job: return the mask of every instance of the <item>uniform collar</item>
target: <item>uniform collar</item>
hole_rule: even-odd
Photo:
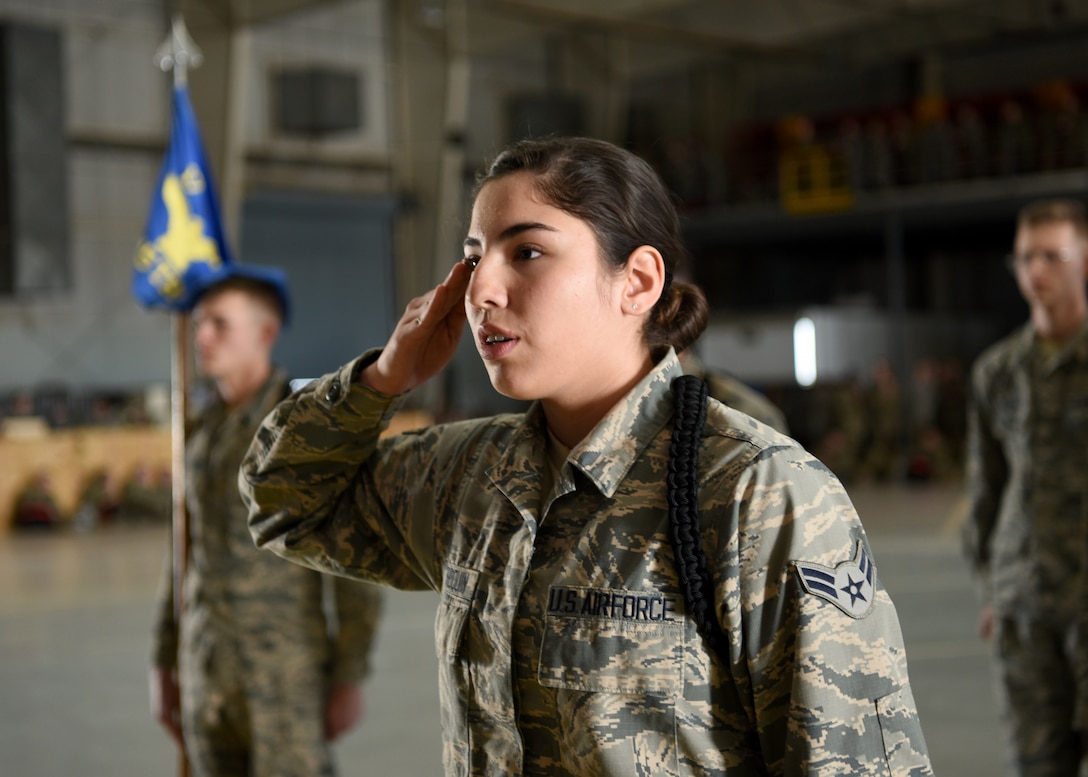
[[[1065,346],[1058,353],[1051,364],[1051,367],[1070,361],[1088,361],[1088,320],[1086,320]],[[1037,337],[1030,320],[1015,334],[1016,358],[1025,362],[1031,358],[1037,343]]]
[[[1088,361],[1088,319],[1086,319],[1079,330],[1074,336],[1064,351],[1066,358],[1072,358],[1081,361]]]
[[[612,408],[583,441],[573,448],[567,459],[606,497],[612,497],[634,463],[673,415],[670,383],[684,373],[674,352],[671,348],[654,369]],[[522,507],[539,503],[544,470],[547,466],[547,430],[541,404],[535,401],[526,412],[503,454],[489,473],[490,479],[513,503]],[[562,489],[564,493],[574,486],[569,485]]]
[[[250,402],[240,408],[244,412],[246,422],[262,420],[289,392],[287,377],[285,369],[274,365],[269,377],[257,393],[252,397]]]
[[[652,371],[609,411],[585,439],[572,450],[570,460],[597,488],[604,496],[612,498],[634,463],[673,416],[670,385],[673,379],[684,373],[675,353],[671,348]]]

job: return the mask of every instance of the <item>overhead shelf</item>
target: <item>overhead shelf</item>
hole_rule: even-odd
[[[903,229],[975,224],[998,221],[1011,228],[1017,210],[1032,200],[1051,197],[1083,198],[1088,192],[1088,169],[1077,169],[1002,178],[989,178],[931,184],[856,194],[851,208],[832,212],[800,215],[788,213],[778,201],[750,203],[713,208],[686,215],[683,222],[685,236],[692,247],[739,245],[770,242],[783,242],[821,237],[859,237],[884,235],[890,218],[896,218]]]

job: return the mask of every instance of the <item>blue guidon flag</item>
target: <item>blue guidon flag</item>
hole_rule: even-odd
[[[795,561],[802,585],[808,592],[828,601],[852,617],[860,619],[868,615],[873,606],[875,594],[876,576],[875,566],[862,542],[859,539],[854,560],[842,562],[832,569],[813,563]]]
[[[146,228],[135,257],[132,290],[134,298],[144,306],[184,312],[191,309],[200,291],[212,282],[226,274],[232,262],[222,228],[219,207],[195,116],[185,86],[176,86],[173,93],[173,115],[170,142],[152,201]]]

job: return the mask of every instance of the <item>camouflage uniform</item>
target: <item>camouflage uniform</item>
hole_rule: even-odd
[[[1030,324],[983,352],[974,365],[968,423],[967,483],[969,507],[964,536],[966,552],[995,611],[995,651],[1001,681],[999,689],[1011,731],[1017,775],[1075,775],[1081,752],[1076,732],[1086,730],[1088,691],[1081,652],[1087,647],[1081,639],[1086,541],[1084,467],[1088,452],[1088,324],[1050,360],[1043,359]]]
[[[241,486],[256,543],[300,563],[408,589],[433,589],[441,594],[435,625],[447,775],[927,775],[932,773],[913,701],[895,608],[876,578],[865,534],[839,482],[793,441],[716,402],[711,401],[700,454],[700,494],[705,546],[716,587],[716,614],[729,641],[728,655],[710,656],[684,606],[669,536],[665,482],[673,410],[670,383],[682,370],[672,352],[597,425],[549,477],[546,432],[539,403],[523,414],[472,420],[378,439],[398,402],[353,382],[361,369],[377,356],[371,352],[288,399],[264,422],[242,467]]]
[[[283,374],[277,372],[249,403],[231,412],[218,402],[202,414],[187,443],[187,501],[190,513],[190,550],[184,583],[183,613],[178,628],[173,615],[173,589],[170,564],[164,569],[151,657],[157,668],[179,667],[183,727],[192,774],[230,777],[286,775],[309,777],[334,773],[324,733],[324,713],[328,690],[335,685],[360,682],[367,672],[369,653],[381,605],[379,588],[315,573],[256,550],[247,528],[245,507],[237,493],[238,467],[260,421],[288,391]],[[323,608],[323,598],[335,579],[335,623]]]
[[[706,382],[709,395],[726,405],[742,412],[764,423],[783,434],[789,434],[788,424],[782,411],[763,395],[751,388],[741,381],[727,374],[709,370],[693,356],[686,356],[682,362],[685,373],[699,378]]]

